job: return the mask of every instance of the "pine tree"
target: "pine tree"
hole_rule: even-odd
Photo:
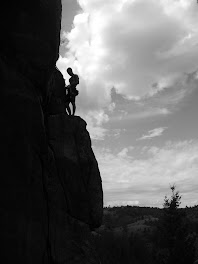
[[[176,189],[175,185],[170,187],[172,192],[171,198],[165,197],[163,207],[163,214],[162,218],[158,227],[159,231],[159,235],[157,255],[156,259],[157,263],[171,264],[175,263],[182,264],[192,264],[194,260],[195,250],[195,242],[196,238],[195,234],[189,233],[189,222],[185,213],[183,209],[182,211],[179,207],[181,203],[181,197],[179,193]]]

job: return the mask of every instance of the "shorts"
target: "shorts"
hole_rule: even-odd
[[[70,102],[75,102],[75,97],[77,96],[73,95],[70,95]]]
[[[70,97],[71,96],[67,95],[65,97],[65,102],[68,103],[70,102]]]

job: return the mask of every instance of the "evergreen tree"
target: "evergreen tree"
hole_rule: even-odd
[[[159,224],[158,228],[159,232],[158,237],[158,249],[156,254],[156,262],[159,264],[161,263],[166,264],[171,264],[175,263],[182,264],[192,264],[194,260],[195,250],[195,246],[196,234],[190,233],[189,228],[189,222],[185,213],[184,210],[180,209],[179,207],[181,203],[181,197],[178,191],[176,191],[174,185],[170,187],[172,192],[171,198],[165,197],[163,207],[163,215]]]

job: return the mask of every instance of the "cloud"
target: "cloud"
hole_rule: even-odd
[[[80,76],[78,107],[83,111],[97,110],[109,105],[111,102],[110,90],[114,86],[117,90],[128,98],[138,98],[150,94],[150,96],[168,87],[171,89],[182,77],[185,72],[193,72],[197,66],[198,55],[197,48],[198,37],[197,6],[196,1],[180,0],[113,0],[106,1],[102,0],[77,0],[82,11],[74,17],[73,28],[70,32],[63,33],[66,40],[67,53],[61,56],[57,64],[68,80],[65,70],[70,65]],[[153,84],[157,84],[154,90]]]
[[[126,122],[139,120],[162,116],[162,117],[171,114],[171,111],[166,108],[164,108],[152,107],[148,105],[144,105],[139,107],[136,105],[135,106],[131,106],[127,107],[127,111],[123,110],[118,110],[120,111],[115,112],[115,114],[110,117],[111,122],[117,122],[126,121]]]
[[[135,113],[131,113],[124,118],[129,119],[140,119],[152,117],[162,115],[166,115],[170,114],[170,111],[168,109],[164,108],[158,108],[150,107],[149,109],[149,107],[144,111],[140,111]]]
[[[103,181],[104,196],[105,200],[105,205],[119,201],[121,203],[127,201],[139,201],[139,206],[162,206],[163,202],[164,196],[169,193],[169,185],[175,183],[182,196],[182,206],[189,205],[187,206],[195,205],[197,200],[197,190],[198,180],[197,176],[198,172],[198,141],[194,140],[175,142],[168,142],[161,148],[154,146],[144,147],[144,157],[138,159],[131,156],[139,150],[136,148],[131,149],[132,152],[130,156],[129,153],[126,149],[120,150],[122,156],[105,149],[93,148],[98,161]]]
[[[148,134],[144,135],[140,138],[137,140],[141,140],[150,139],[154,137],[158,137],[162,135],[162,134],[165,130],[166,129],[168,128],[166,127],[158,127],[160,128],[156,128],[152,130],[148,131]]]
[[[125,149],[121,149],[123,150],[118,153],[118,157],[125,158],[123,157],[127,157],[128,149],[129,148],[123,148]]]
[[[81,114],[80,112],[80,116],[86,120],[87,124],[87,129],[89,132],[90,136],[92,140],[104,140],[106,135],[108,134],[108,129],[103,128],[102,125],[108,122],[109,118],[107,114],[105,114],[103,110],[99,111],[92,111],[86,114],[82,112]]]
[[[99,126],[93,126],[91,122],[89,123],[88,124],[87,128],[90,134],[91,139],[94,140],[104,140],[105,137],[108,131],[108,130],[103,128]]]

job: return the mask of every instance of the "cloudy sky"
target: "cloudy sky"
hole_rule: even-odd
[[[76,114],[81,116],[87,123],[87,128],[91,135],[93,149],[98,161],[103,183],[105,205],[132,205],[162,207],[164,195],[170,195],[170,185],[174,183],[182,196],[182,207],[197,205],[198,201],[198,61],[198,5],[196,0],[63,0],[62,26],[60,56],[57,65],[68,83],[67,67],[72,67],[79,76],[80,80]]]

